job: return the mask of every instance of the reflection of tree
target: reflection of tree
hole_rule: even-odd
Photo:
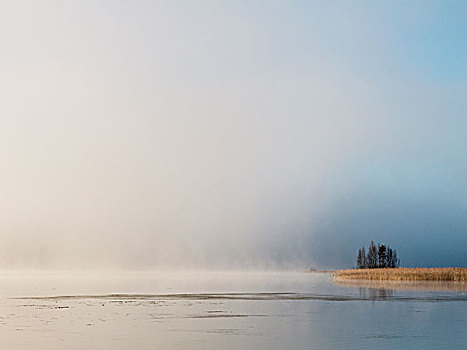
[[[334,280],[333,283],[340,286],[353,288],[366,289],[383,289],[395,291],[402,290],[412,290],[419,291],[423,290],[428,291],[436,291],[459,292],[467,292],[467,282],[447,281],[413,281],[369,280]]]
[[[395,290],[391,289],[379,288],[368,288],[360,287],[359,290],[359,295],[362,299],[381,300],[387,300],[393,298],[395,294]]]

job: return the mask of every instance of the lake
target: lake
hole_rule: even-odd
[[[347,282],[337,283],[326,273],[282,272],[189,272],[50,272],[46,273],[0,272],[0,349],[255,349],[467,349],[467,288],[465,283],[405,283]]]

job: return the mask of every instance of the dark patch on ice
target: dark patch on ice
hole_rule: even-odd
[[[126,303],[130,303],[143,300],[151,301],[178,300],[188,300],[192,301],[197,300],[203,301],[210,300],[227,300],[282,301],[305,301],[310,300],[339,302],[338,301],[376,301],[381,300],[418,302],[439,302],[462,301],[467,301],[467,294],[438,295],[434,294],[418,296],[409,296],[387,295],[381,298],[376,298],[372,295],[329,295],[306,293],[279,293],[269,292],[267,293],[193,293],[169,294],[115,294],[93,295],[70,295],[48,296],[27,296],[11,298],[21,300],[48,300],[52,301],[93,299],[102,301],[107,300],[115,302],[122,301]]]

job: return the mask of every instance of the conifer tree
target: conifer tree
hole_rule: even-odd
[[[388,248],[387,259],[387,267],[392,268],[394,268],[399,267],[400,261],[397,256],[397,251],[390,248]]]
[[[378,266],[378,261],[377,248],[373,241],[371,241],[369,248],[369,250],[367,256],[367,268],[377,268]]]
[[[359,249],[357,257],[357,267],[358,269],[362,269],[365,268],[365,261],[364,252],[364,247]]]
[[[387,266],[387,262],[386,247],[383,243],[383,245],[378,244],[378,267],[381,268],[386,268]]]
[[[367,255],[364,246],[358,250],[357,259],[357,269],[374,268],[394,268],[399,267],[400,261],[397,256],[397,252],[388,246],[383,244],[378,244],[376,247],[375,242],[371,241]]]
[[[363,245],[362,250],[362,255],[363,261],[362,268],[366,269],[368,266],[367,258],[365,248]]]

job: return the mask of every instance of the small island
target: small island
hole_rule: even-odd
[[[419,268],[399,268],[400,261],[396,251],[383,244],[375,245],[373,240],[368,249],[368,254],[365,253],[365,247],[359,249],[357,257],[357,267],[353,269],[338,270],[333,272],[333,277],[338,280],[350,280],[354,279],[361,280],[371,280],[410,281],[454,281],[463,282],[467,281],[467,268],[455,267]]]

